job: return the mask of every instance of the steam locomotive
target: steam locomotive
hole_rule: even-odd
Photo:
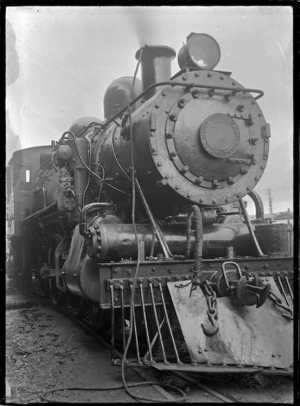
[[[114,80],[107,89],[104,98],[104,121],[89,117],[79,118],[53,145],[28,148],[15,152],[7,167],[7,226],[10,250],[7,255],[7,274],[30,284],[33,277],[37,279],[43,296],[50,296],[54,304],[66,302],[78,317],[85,315],[100,330],[109,334],[112,347],[112,362],[117,362],[119,352],[127,351],[128,343],[138,365],[149,364],[161,370],[181,370],[197,372],[247,372],[290,373],[293,361],[293,268],[290,231],[287,225],[275,223],[265,217],[261,197],[253,190],[266,168],[269,151],[270,127],[256,101],[264,95],[261,90],[244,87],[231,77],[231,73],[214,69],[220,60],[220,47],[214,39],[206,34],[191,33],[178,54],[179,71],[171,78],[171,62],[177,53],[169,46],[143,46],[135,55],[141,70],[141,80],[135,77],[124,77]],[[256,210],[256,220],[250,220],[243,199],[247,194],[253,199]]]

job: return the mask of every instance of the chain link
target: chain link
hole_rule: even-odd
[[[203,331],[205,334],[210,336],[215,334],[219,330],[218,321],[217,323],[218,318],[217,299],[216,293],[211,286],[208,281],[203,281],[200,286],[206,298],[208,308],[207,313],[209,319],[212,326],[209,328],[207,327],[203,324],[201,324]]]

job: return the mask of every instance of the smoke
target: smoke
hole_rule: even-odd
[[[19,60],[15,45],[16,40],[16,36],[12,26],[9,20],[6,20],[6,82],[7,86],[10,85],[16,81],[19,75]]]
[[[156,23],[157,17],[154,18],[153,11],[148,7],[143,8],[139,10],[124,7],[123,11],[126,16],[130,22],[135,33],[137,37],[140,48],[145,45],[155,45],[159,43],[160,35],[160,24]]]
[[[16,150],[21,149],[21,145],[20,138],[17,134],[15,134],[11,127],[10,121],[9,112],[10,111],[6,110],[6,163],[8,163],[8,162],[12,156],[12,155]]]

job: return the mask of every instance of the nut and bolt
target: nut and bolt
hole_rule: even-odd
[[[184,107],[185,104],[185,100],[184,99],[180,99],[178,102],[178,106],[180,107]]]
[[[189,171],[189,166],[183,166],[185,167],[181,168],[180,173],[183,174],[184,174]]]
[[[203,177],[199,176],[201,177],[199,177],[195,179],[195,184],[200,185],[203,181]]]

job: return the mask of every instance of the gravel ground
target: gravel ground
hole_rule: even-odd
[[[70,391],[51,393],[45,393],[57,388],[84,387],[98,387],[117,386],[122,384],[120,367],[112,366],[110,362],[110,352],[84,330],[49,305],[44,305],[31,295],[26,295],[21,291],[9,290],[7,292],[6,331],[6,403],[25,404],[31,402],[43,402],[43,396],[50,400],[65,402],[102,403],[107,402],[132,402],[132,398],[125,393],[123,389],[97,392],[91,391]],[[133,389],[134,393],[152,397],[162,397],[151,387]],[[129,382],[138,382],[143,380],[139,375],[130,369],[126,369],[126,376]]]

